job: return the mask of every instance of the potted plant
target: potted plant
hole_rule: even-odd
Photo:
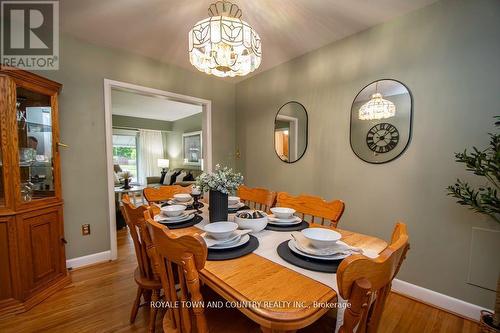
[[[500,134],[498,133],[489,133],[490,137],[490,143],[487,149],[480,150],[474,147],[472,153],[466,150],[462,153],[455,153],[455,158],[456,162],[465,164],[466,170],[478,176],[483,177],[487,180],[486,185],[475,188],[462,180],[458,179],[454,185],[448,187],[448,194],[458,199],[457,202],[462,205],[469,206],[469,209],[479,213],[487,215],[500,224],[500,200],[497,193],[500,189]],[[496,299],[494,313],[487,311],[481,311],[481,321],[480,323],[482,332],[500,332],[500,275],[497,282]],[[496,116],[495,128],[500,128],[500,116]]]
[[[131,188],[130,184],[130,180],[132,177],[133,176],[131,172],[124,170],[126,171],[124,171],[120,173],[120,177],[123,179],[124,183],[124,184],[122,187],[122,189],[129,189]]]
[[[227,221],[228,213],[228,195],[239,187],[243,181],[243,176],[239,173],[234,172],[232,169],[225,167],[221,167],[217,164],[214,172],[210,173],[202,173],[196,180],[196,186],[203,192],[209,192],[209,218],[210,222]]]

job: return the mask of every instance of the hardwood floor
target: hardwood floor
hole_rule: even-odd
[[[139,310],[135,324],[131,325],[128,322],[132,303],[136,292],[136,286],[133,280],[133,272],[136,266],[136,259],[134,253],[133,245],[126,229],[118,231],[118,260],[76,270],[71,273],[73,283],[60,292],[52,296],[28,312],[18,315],[0,319],[0,332],[146,332],[149,311],[144,307]],[[454,333],[478,332],[478,324],[397,294],[391,293],[382,319],[380,333],[393,333],[409,332],[413,333],[433,332]],[[161,321],[157,320],[157,332],[161,332]]]

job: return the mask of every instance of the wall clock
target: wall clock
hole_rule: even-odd
[[[350,141],[352,151],[361,159],[369,163],[379,164],[389,162],[402,155],[410,142],[412,127],[412,97],[408,88],[402,83],[396,80],[385,79],[373,82],[364,87],[356,96],[351,106]]]
[[[379,123],[371,128],[368,132],[366,138],[366,142],[370,150],[376,153],[387,153],[393,150],[397,145],[399,141],[399,133],[396,127],[388,123]]]

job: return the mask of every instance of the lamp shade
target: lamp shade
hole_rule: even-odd
[[[159,168],[168,168],[169,166],[169,160],[167,159],[158,159],[157,162]]]

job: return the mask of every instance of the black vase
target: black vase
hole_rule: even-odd
[[[228,194],[225,194],[219,191],[210,190],[209,197],[209,222],[227,221],[228,217]]]
[[[130,179],[124,179],[124,186],[121,188],[125,189],[129,189],[131,188],[130,183]]]

